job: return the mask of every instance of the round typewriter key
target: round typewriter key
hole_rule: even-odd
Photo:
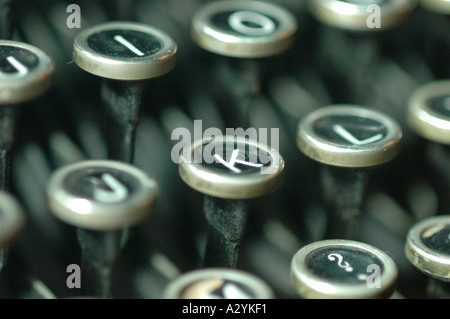
[[[319,109],[311,113],[301,121],[298,127],[297,142],[300,149],[306,155],[319,162],[340,167],[352,167],[350,168],[377,166],[392,160],[399,152],[402,133],[400,126],[392,119],[386,115],[377,111],[357,106],[347,105],[336,105]]]
[[[131,165],[119,162],[106,160],[90,160],[64,166],[55,171],[50,179],[47,189],[48,204],[51,212],[62,221],[71,225],[78,227],[78,240],[83,252],[82,271],[86,273],[83,277],[85,281],[84,287],[86,295],[110,297],[110,278],[113,265],[120,251],[128,228],[136,225],[149,216],[155,203],[158,192],[158,187],[155,181],[147,177],[145,173]]]
[[[158,189],[156,182],[148,177],[145,173],[135,167],[125,163],[106,160],[90,160],[64,166],[53,173],[48,185],[48,192],[49,206],[55,216],[65,222],[74,226],[99,231],[116,230],[132,226],[148,217],[157,197]]]
[[[227,199],[249,199],[259,197],[271,192],[280,185],[284,166],[284,160],[277,150],[244,138],[235,136],[226,136],[221,138],[207,139],[195,143],[184,151],[179,168],[180,175],[184,182],[194,189],[207,195]]]
[[[245,231],[249,204],[248,200],[265,195],[274,191],[281,183],[282,173],[284,169],[284,160],[276,149],[271,149],[266,146],[238,136],[226,136],[198,141],[190,147],[183,151],[182,158],[179,168],[181,178],[190,187],[204,194],[204,214],[210,226],[210,231],[204,259],[204,265],[212,267],[222,266],[236,268],[239,250]]]
[[[296,19],[289,11],[275,4],[258,1],[216,1],[204,5],[197,11],[192,20],[192,28],[191,32],[193,40],[201,47],[206,50],[214,53],[231,57],[246,58],[258,58],[272,56],[286,51],[292,44],[294,35],[297,29]]]
[[[416,268],[430,276],[442,281],[450,283],[450,215],[441,215],[439,216],[431,217],[421,221],[414,225],[410,230],[408,234],[405,246],[405,253],[407,258]]]
[[[424,85],[415,91],[411,97],[409,103],[409,109],[408,118],[410,126],[420,135],[425,138],[434,142],[443,144],[450,145],[450,80],[442,80],[440,81],[435,81]]]
[[[29,44],[14,41],[4,40],[0,40],[0,105],[12,105],[30,101],[37,98],[46,92],[49,88],[52,82],[52,77],[54,69],[54,65],[50,57],[41,50]]]
[[[10,150],[13,144],[15,136],[14,124],[18,105],[25,103],[38,98],[48,90],[51,84],[54,67],[52,60],[41,50],[31,45],[20,42],[5,40],[0,40],[0,134],[2,137],[0,153],[0,189],[8,192],[10,185]]]
[[[420,5],[426,9],[435,12],[439,14],[443,14],[447,15],[450,14],[450,1],[446,0],[420,0]]]
[[[406,17],[410,15],[416,6],[417,0],[309,0],[308,5],[310,12],[317,20],[335,27],[349,30],[360,31],[372,31],[385,30],[394,27],[403,21]],[[381,28],[370,28],[368,24],[371,16],[379,11]]]
[[[73,44],[74,60],[79,67],[88,72],[103,78],[101,90],[101,94],[103,101],[107,106],[114,121],[109,128],[109,135],[111,142],[109,159],[133,163],[134,156],[135,131],[140,119],[140,107],[145,95],[147,80],[161,76],[169,72],[174,68],[176,61],[177,46],[173,39],[161,30],[147,25],[131,22],[107,22],[82,31],[76,37]]]
[[[436,185],[436,190],[440,199],[439,211],[446,213],[450,204],[448,193],[450,185],[450,172],[448,164],[450,160],[449,146],[450,144],[450,80],[439,80],[430,82],[419,87],[410,97],[408,107],[408,121],[409,127],[417,134],[429,142],[424,143],[424,159],[431,169],[433,181]]]
[[[368,299],[389,298],[394,291],[397,277],[397,266],[391,257],[380,249],[364,243],[348,240],[324,240],[307,245],[298,251],[294,256],[291,263],[291,281],[298,294],[304,299]]]
[[[131,22],[108,22],[87,29],[79,33],[74,40],[74,61],[81,68],[88,72],[98,76],[115,80],[126,80],[130,81],[145,80],[163,75],[174,68],[177,49],[176,43],[164,32],[156,28],[147,25]]]
[[[271,288],[263,281],[257,277],[249,273],[234,269],[225,269],[218,268],[214,269],[205,269],[193,271],[186,273],[169,283],[164,292],[164,298],[169,299],[274,299],[274,294]]]
[[[377,111],[357,106],[347,105],[335,105],[321,108],[307,115],[298,125],[297,142],[299,149],[310,158],[323,164],[321,168],[321,181],[324,195],[329,215],[329,223],[328,238],[340,238],[351,239],[357,230],[356,225],[361,214],[360,209],[368,176],[367,171],[363,168],[378,166],[392,160],[399,152],[402,133],[400,126],[392,119],[386,115]]]
[[[25,222],[25,217],[21,206],[13,196],[9,194],[4,192],[0,192],[0,247],[3,247],[16,237],[23,227]]]
[[[191,36],[194,42],[201,48],[218,56],[212,58],[215,64],[212,68],[211,78],[217,77],[219,87],[224,79],[216,74],[218,70],[222,69],[221,74],[227,74],[239,83],[232,86],[225,82],[220,94],[227,92],[231,100],[225,107],[224,114],[229,117],[234,127],[249,127],[249,111],[252,99],[261,91],[264,77],[265,65],[269,66],[269,62],[260,58],[272,57],[282,54],[292,46],[298,25],[295,18],[288,10],[272,3],[260,1],[215,1],[203,5],[197,10],[192,19],[191,28]]]

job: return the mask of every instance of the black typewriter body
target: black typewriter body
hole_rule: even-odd
[[[385,113],[397,121],[402,130],[401,150],[395,158],[383,165],[363,169],[368,179],[360,201],[362,213],[352,238],[379,248],[392,257],[398,268],[395,296],[402,298],[445,298],[449,296],[448,287],[430,294],[428,276],[417,270],[406,258],[404,250],[408,230],[419,221],[433,216],[449,214],[450,153],[415,133],[407,122],[407,104],[413,92],[423,84],[449,78],[450,21],[448,16],[427,10],[419,5],[409,17],[396,27],[381,31],[348,31],[322,23],[311,15],[304,1],[279,0],[274,2],[292,12],[298,25],[292,46],[282,54],[256,59],[257,71],[253,60],[228,57],[203,50],[191,38],[191,19],[198,8],[209,1],[195,0],[169,0],[39,1],[0,1],[2,20],[11,22],[2,26],[2,38],[29,43],[46,52],[55,63],[52,85],[44,95],[20,106],[15,125],[16,135],[12,151],[10,192],[19,200],[25,211],[26,225],[11,247],[7,262],[0,274],[0,297],[5,298],[72,298],[82,296],[82,288],[68,285],[72,265],[80,265],[81,252],[75,228],[57,219],[49,212],[46,190],[48,181],[57,168],[86,159],[107,159],[122,138],[114,120],[103,105],[101,78],[84,71],[74,62],[73,41],[76,34],[90,27],[109,21],[133,21],[157,27],[171,36],[177,44],[176,66],[165,75],[148,80],[135,137],[133,164],[159,183],[159,195],[151,216],[129,232],[113,270],[111,289],[112,297],[122,299],[160,299],[167,284],[180,275],[200,268],[207,235],[207,223],[202,212],[204,206],[203,195],[186,185],[180,177],[179,166],[171,157],[172,149],[179,141],[171,133],[177,128],[185,127],[193,132],[194,120],[202,120],[202,130],[213,127],[223,130],[246,126],[279,130],[279,153],[284,157],[283,181],[275,191],[252,201],[236,268],[258,276],[270,286],[279,300],[299,298],[291,283],[291,259],[301,247],[327,238],[326,195],[321,187],[323,164],[313,160],[301,152],[297,145],[297,125],[308,113],[328,105],[339,104],[362,105]],[[73,12],[67,8],[76,3],[81,11],[81,27],[67,27]],[[355,180],[351,191],[340,196],[351,197],[353,191],[358,192],[359,180]]]

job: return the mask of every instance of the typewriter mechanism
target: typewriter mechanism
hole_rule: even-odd
[[[0,299],[63,299],[82,298],[149,299],[444,299],[450,298],[450,2],[446,0],[208,0],[47,0],[43,1],[1,0],[0,13]],[[260,302],[242,308],[243,313],[266,313],[265,304]],[[197,313],[199,308],[183,308],[186,312]],[[212,315],[217,308],[202,309]]]

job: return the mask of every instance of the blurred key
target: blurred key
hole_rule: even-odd
[[[349,30],[364,31],[373,31],[384,30],[396,26],[411,14],[416,5],[416,0],[327,0],[309,0],[308,5],[311,13],[319,20],[327,24],[337,27]],[[379,9],[380,15],[381,28],[368,28],[370,16]]]
[[[437,280],[430,281],[430,288],[439,289],[443,290],[436,293],[433,290],[429,296],[436,298],[443,298],[447,299],[450,295],[450,215],[441,215],[428,218],[420,221],[410,228],[405,245],[405,255],[413,266],[428,276]],[[443,282],[440,286],[438,282]]]
[[[419,222],[410,229],[405,246],[405,252],[408,258],[413,265],[423,272],[438,279],[449,282],[450,278],[450,218],[447,214],[438,216],[430,217]]]
[[[111,298],[111,277],[114,265],[126,238],[128,228],[135,226],[147,218],[151,214],[158,192],[158,187],[155,181],[147,177],[145,173],[129,164],[113,161],[97,161],[91,160],[64,166],[53,173],[48,184],[47,192],[49,208],[54,215],[64,222],[78,228],[78,240],[83,252],[81,268],[83,272],[82,288],[86,296],[93,296],[105,298]]]
[[[421,6],[428,10],[429,10],[436,13],[446,15],[450,14],[450,2],[447,0],[420,0],[419,2]]]
[[[240,270],[232,269],[225,269],[217,268],[215,269],[205,269],[193,271],[183,274],[169,283],[164,292],[164,299],[273,299],[274,295],[272,290],[264,281],[249,273]]]
[[[450,171],[448,165],[450,161],[449,144],[450,146],[450,81],[446,80],[439,80],[426,83],[415,90],[411,95],[409,100],[407,117],[410,128],[417,134],[422,137],[425,142],[423,154],[423,159],[431,167],[434,174],[434,184],[440,198],[439,207],[439,212],[446,213],[450,204],[448,197],[448,191],[450,188]]]
[[[394,291],[397,277],[397,267],[393,259],[385,252],[373,246],[361,242],[345,240],[324,240],[307,245],[298,251],[293,257],[291,267],[291,281],[300,297],[307,299],[376,299],[389,298]]]
[[[225,57],[216,59],[218,64],[216,68],[224,71],[211,75],[219,80],[221,76],[237,77],[231,82],[236,84],[232,87],[224,86],[222,90],[230,91],[232,98],[228,105],[223,106],[227,109],[238,110],[232,115],[237,125],[247,127],[248,123],[249,101],[261,91],[264,70],[261,64],[261,59],[277,56],[287,51],[293,44],[297,30],[297,23],[295,17],[286,9],[273,3],[260,1],[215,1],[201,5],[192,18],[191,35],[192,39],[198,46],[207,51]]]
[[[10,189],[11,159],[11,150],[14,144],[15,134],[15,123],[18,110],[18,106],[36,99],[45,93],[49,88],[52,82],[52,77],[54,65],[49,56],[41,50],[29,44],[14,41],[0,40],[0,147],[0,189],[6,191]]]
[[[410,97],[408,112],[408,118],[410,126],[420,135],[425,138],[434,142],[447,145],[450,145],[450,81],[445,80],[427,83],[418,88]]]

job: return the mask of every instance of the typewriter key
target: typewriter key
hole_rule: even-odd
[[[13,196],[9,194],[4,192],[0,192],[0,272],[7,262],[8,252],[8,246],[17,236],[20,232],[24,226],[25,222],[25,216],[21,206]]]
[[[267,57],[279,54],[285,51],[292,45],[293,37],[297,29],[297,24],[295,18],[289,11],[275,4],[258,1],[215,1],[202,6],[193,17],[191,35],[193,39],[199,46],[208,51],[229,57],[246,58],[256,58]]]
[[[424,146],[424,158],[434,174],[433,182],[436,183],[436,189],[440,198],[439,210],[446,214],[450,205],[450,201],[448,195],[448,190],[450,186],[450,171],[448,165],[450,161],[449,145],[450,145],[450,80],[438,80],[423,85],[417,89],[410,97],[408,108],[408,123],[415,133],[428,141]]]
[[[147,25],[130,22],[108,22],[87,29],[79,33],[74,40],[74,61],[82,69],[92,74],[113,80],[136,81],[158,77],[169,72],[174,68],[177,49],[176,43],[166,34],[158,29]]]
[[[106,160],[88,160],[64,166],[56,170],[51,176],[47,189],[48,204],[51,211],[55,216],[64,222],[78,228],[78,240],[83,253],[82,269],[85,273],[84,290],[86,294],[91,296],[110,297],[110,281],[111,271],[125,237],[127,228],[137,225],[149,216],[153,208],[158,192],[158,187],[155,181],[147,177],[145,173],[131,165],[119,162]]]
[[[385,30],[394,27],[403,21],[406,17],[410,15],[413,10],[416,6],[416,0],[383,0],[379,1],[369,0],[308,0],[308,7],[313,16],[320,21],[329,25],[349,30],[360,31],[370,31]],[[368,25],[370,18],[379,11],[381,28],[370,28]]]
[[[321,180],[325,198],[329,209],[329,238],[341,238],[350,239],[356,230],[357,220],[360,214],[360,207],[367,180],[367,172],[363,168],[379,166],[393,159],[399,152],[402,133],[400,126],[392,119],[386,115],[377,111],[353,105],[334,105],[321,108],[307,115],[298,125],[297,144],[300,150],[306,155],[312,159],[323,164],[321,168]]]
[[[408,234],[405,246],[405,254],[408,259],[417,269],[430,276],[444,282],[450,283],[450,215],[442,215],[438,216],[432,217],[423,220],[414,225],[410,230]]]
[[[183,151],[179,172],[182,179],[191,188],[204,194],[204,214],[210,226],[204,260],[204,267],[236,267],[239,249],[245,232],[249,204],[248,200],[263,196],[274,191],[281,184],[284,167],[284,160],[276,149],[271,149],[264,145],[236,136],[226,136],[213,139],[205,139],[197,142]]]
[[[215,70],[225,67],[224,72],[238,77],[240,82],[236,90],[230,92],[233,100],[227,108],[227,112],[231,108],[232,117],[238,126],[248,127],[248,110],[251,98],[259,92],[261,88],[262,69],[261,65],[262,61],[256,61],[256,59],[272,57],[285,52],[292,46],[298,25],[295,18],[289,11],[275,4],[261,1],[215,1],[204,5],[199,8],[193,17],[191,25],[191,37],[198,46],[209,52],[228,58],[222,59],[217,59],[218,66]],[[224,90],[230,89],[229,85],[225,84]]]
[[[197,270],[186,273],[169,283],[164,292],[163,298],[167,299],[273,299],[274,295],[273,291],[264,281],[249,273],[240,270],[232,269],[224,269],[219,268],[215,269],[207,269]]]
[[[299,250],[292,259],[291,266],[291,281],[299,296],[306,299],[376,299],[389,298],[394,291],[397,278],[397,267],[393,259],[386,252],[367,244],[349,240],[324,240],[307,245]]]
[[[0,143],[0,189],[8,192],[10,185],[10,151],[14,141],[15,135],[14,121],[17,114],[17,106],[30,101],[36,99],[47,91],[51,84],[54,65],[51,59],[41,50],[31,45],[14,41],[0,40],[0,134],[1,138]]]
[[[442,80],[429,83],[422,86],[413,93],[409,102],[409,107],[408,120],[411,127],[416,133],[425,138],[434,142],[442,144],[450,145],[450,80]]]
[[[147,80],[161,76],[169,72],[174,68],[176,61],[177,45],[168,35],[156,28],[142,24],[131,22],[107,22],[82,31],[76,37],[73,44],[74,58],[75,63],[83,70],[103,78],[102,85],[102,99],[120,128],[111,128],[113,143],[110,152],[110,158],[133,163],[135,131],[139,121],[139,111],[145,92]]]
[[[450,14],[450,2],[447,0],[420,0],[420,5],[424,8],[431,11],[435,12],[439,14],[443,14],[447,15]]]

